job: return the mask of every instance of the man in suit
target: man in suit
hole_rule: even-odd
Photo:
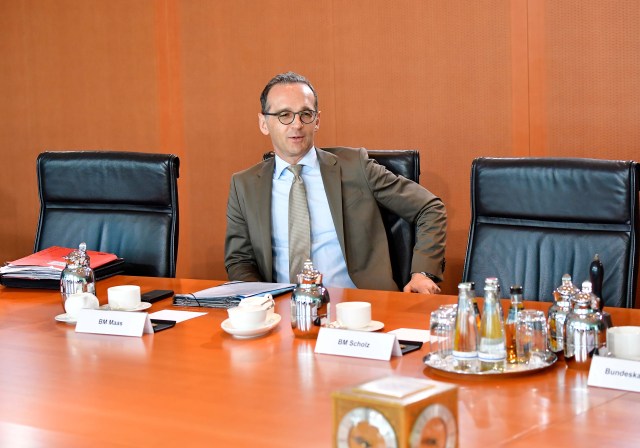
[[[446,213],[442,201],[417,183],[395,175],[368,157],[365,149],[339,148],[321,149],[314,146],[314,137],[320,125],[317,94],[307,79],[295,73],[289,72],[275,76],[265,87],[261,96],[262,111],[258,115],[260,131],[271,138],[275,156],[233,176],[228,201],[225,247],[225,264],[230,280],[281,282],[293,281],[290,275],[288,229],[289,194],[295,175],[287,166],[302,165],[301,175],[306,193],[311,235],[310,259],[322,274],[325,286],[387,290],[397,290],[392,274],[386,235],[378,204],[390,210],[416,226],[416,239],[412,262],[412,277],[404,288],[404,292],[439,293],[438,283],[443,278],[446,231]]]

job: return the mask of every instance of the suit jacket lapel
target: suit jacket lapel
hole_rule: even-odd
[[[342,204],[342,189],[340,168],[337,162],[337,158],[332,154],[317,148],[317,152],[321,173],[328,202],[335,228],[341,248],[346,261],[346,254],[344,236],[344,226]]]
[[[265,279],[268,282],[272,281],[273,266],[271,234],[271,206],[272,182],[274,167],[274,157],[265,162],[256,179],[256,187],[258,194],[259,202],[253,205],[260,224],[261,232],[260,243],[263,249],[264,256],[263,260]]]

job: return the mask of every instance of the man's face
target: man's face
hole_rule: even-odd
[[[319,128],[319,111],[316,118],[311,124],[305,124],[301,122],[299,115],[295,116],[294,121],[288,125],[284,125],[279,121],[277,116],[259,114],[259,125],[261,132],[265,135],[270,135],[275,153],[289,164],[296,164],[310,149],[314,144],[314,135]],[[272,87],[267,96],[268,113],[277,113],[288,111],[296,113],[307,110],[315,110],[314,103],[314,95],[312,91],[306,84],[300,83],[291,84],[277,84]]]

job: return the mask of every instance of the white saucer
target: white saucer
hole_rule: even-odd
[[[224,331],[240,339],[245,339],[258,337],[268,333],[270,331],[277,326],[281,319],[281,315],[274,313],[269,317],[268,317],[264,326],[253,329],[238,329],[233,327],[229,318],[222,322],[221,326]]]
[[[100,306],[101,311],[102,310],[115,311],[125,311],[130,312],[141,311],[149,308],[153,305],[152,304],[148,302],[141,302],[137,307],[129,310],[111,310],[110,306],[107,304]]]
[[[343,329],[354,331],[359,331],[372,332],[380,330],[384,328],[384,323],[379,321],[372,321],[366,326],[361,328],[348,328],[344,327],[337,321],[332,322],[329,326],[330,328]]]
[[[55,320],[59,322],[62,322],[75,325],[77,323],[77,319],[74,317],[69,316],[67,313],[66,313],[55,316]]]
[[[372,320],[367,326],[359,329],[356,329],[356,331],[364,331],[371,332],[380,330],[384,328],[384,323],[379,321],[374,321]]]

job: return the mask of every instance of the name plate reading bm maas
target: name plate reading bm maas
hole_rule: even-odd
[[[78,315],[78,320],[76,326],[76,332],[141,337],[143,333],[153,333],[153,328],[148,313],[117,311],[82,309]]]
[[[315,353],[355,357],[388,361],[393,356],[402,356],[402,352],[395,334],[357,331],[352,330],[321,328],[318,337],[315,349]]]

